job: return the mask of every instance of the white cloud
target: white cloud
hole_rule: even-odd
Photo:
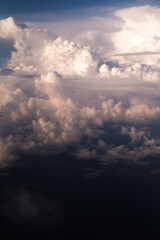
[[[127,62],[126,66],[125,64],[122,64],[117,66],[111,67],[107,64],[102,64],[99,69],[99,72],[101,77],[112,78],[117,78],[117,77],[121,79],[129,79],[127,78],[137,79],[141,81],[152,82],[154,83],[159,82],[160,78],[160,69],[157,65],[157,68],[154,63],[154,65],[150,64],[150,65],[139,64],[141,63],[129,64]],[[117,62],[116,65],[118,64]]]
[[[124,25],[122,29],[118,32],[114,34],[113,35],[113,40],[115,44],[116,48],[116,51],[122,53],[136,52],[155,51],[159,51],[160,49],[159,42],[160,38],[159,29],[160,11],[158,7],[155,7],[148,5],[145,6],[128,8],[128,9],[117,10],[115,13],[116,15],[124,20]]]
[[[21,34],[21,30],[15,23],[13,18],[11,17],[9,17],[9,18],[1,20],[0,21],[0,37],[2,38],[9,39],[13,39],[17,38],[18,37],[16,36]]]

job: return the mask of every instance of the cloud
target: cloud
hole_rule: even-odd
[[[7,224],[11,224],[15,226],[22,226],[26,229],[32,229],[37,230],[42,232],[43,230],[56,228],[58,226],[63,222],[64,213],[62,208],[57,204],[55,200],[51,199],[40,193],[34,193],[29,189],[25,187],[19,186],[15,186],[7,189],[3,192],[3,196],[0,203],[0,208],[1,216],[4,216],[6,220],[5,220]]]
[[[42,57],[42,62],[44,62],[44,66],[48,71],[52,71],[56,70],[58,73],[71,76],[76,75],[85,75],[94,72],[96,68],[97,64],[94,51],[92,54],[92,49],[88,47],[81,47],[74,43],[75,42],[70,42],[61,38],[57,38],[56,40],[51,43],[46,45]]]
[[[0,149],[1,147],[0,166],[4,167],[14,163],[22,154],[55,154],[61,152],[66,152],[79,158],[97,158],[104,162],[114,162],[121,158],[137,161],[149,155],[159,155],[159,136],[155,133],[154,129],[158,124],[160,113],[159,92],[160,88],[159,84],[160,74],[158,55],[152,57],[152,62],[144,55],[138,52],[158,51],[158,31],[152,26],[159,20],[158,7],[145,6],[120,10],[114,13],[125,21],[123,26],[118,24],[118,28],[104,34],[108,45],[111,40],[116,50],[105,52],[107,47],[103,48],[100,32],[88,30],[68,39],[42,28],[26,23],[17,25],[13,18],[0,20],[0,39],[6,40],[12,43],[12,51],[6,63],[0,68],[0,110],[3,114],[0,118],[1,132]],[[145,29],[140,31],[144,25],[144,18],[150,23],[148,34]],[[150,39],[156,36],[157,45]],[[149,41],[144,48],[142,46],[144,41]],[[134,38],[137,30],[138,40]],[[131,36],[133,41],[128,41]],[[138,54],[132,56],[133,52]]]
[[[124,20],[124,25],[121,31],[117,32],[118,33],[113,34],[114,42],[116,47],[116,51],[119,52],[124,53],[128,52],[155,51],[159,51],[159,41],[160,37],[159,32],[159,19],[160,21],[159,13],[160,11],[158,7],[150,6],[151,5],[147,5],[145,6],[137,7],[133,7],[126,9],[117,10],[115,13],[116,15]]]
[[[138,143],[144,138],[146,134],[144,130],[141,130],[137,131],[135,127],[131,127],[129,130],[125,127],[122,127],[122,129],[121,133],[124,134],[128,134],[131,138],[131,143],[129,144],[134,144]]]
[[[126,79],[130,78],[134,79],[134,78],[141,81],[152,82],[158,82],[160,78],[160,69],[152,64],[141,64],[137,62],[138,63],[132,64],[119,64],[119,62],[115,62],[115,66],[113,65],[112,68],[109,64],[105,63],[100,66],[99,71],[101,77],[112,78],[110,77],[115,78]],[[114,62],[112,63],[113,64],[114,64]]]

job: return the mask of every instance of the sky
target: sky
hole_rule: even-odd
[[[88,238],[96,236],[101,238],[118,239],[155,239],[159,238],[159,223],[160,209],[159,205],[160,169],[159,161],[160,151],[160,126],[159,122],[160,112],[160,99],[159,95],[160,87],[160,8],[157,1],[137,1],[133,3],[129,1],[81,1],[77,2],[43,1],[6,1],[1,4],[0,17],[0,179],[1,183],[0,220],[3,232],[8,238],[25,239],[35,239],[35,236],[41,239],[52,237],[62,239],[66,236],[75,239],[81,239],[85,234]]]
[[[26,1],[16,0],[13,2],[12,0],[8,0],[1,3],[1,8],[0,12],[3,13],[22,13],[29,12],[27,13],[35,12],[52,11],[56,11],[69,9],[73,9],[77,8],[78,9],[87,7],[112,6],[110,7],[117,6],[144,4],[143,3],[145,2],[141,0],[133,2],[134,1],[128,0],[129,1],[123,0],[100,0],[102,1],[93,0],[83,1],[85,0],[77,1],[70,0],[66,1],[62,0],[62,1],[45,0],[41,0],[41,1],[36,0],[30,1],[32,0]],[[144,3],[153,3],[153,1],[147,1]]]

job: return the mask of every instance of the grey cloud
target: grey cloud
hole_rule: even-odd
[[[0,72],[1,77],[2,76],[5,76],[10,75],[14,73],[15,72],[11,69],[5,68],[7,69],[2,69]]]
[[[50,199],[43,194],[39,193],[34,193],[30,190],[29,189],[22,186],[16,186],[7,189],[3,192],[0,204],[0,211],[4,216],[7,220],[7,222],[16,225],[20,225],[18,226],[25,224],[26,228],[28,223],[32,228],[39,228],[39,231],[43,231],[43,228],[52,228],[52,229],[56,227],[63,222],[64,213],[62,208],[57,204],[55,200],[51,199]]]
[[[132,56],[147,55],[160,55],[160,52],[155,52],[148,51],[144,52],[138,52],[124,53],[120,54],[122,53],[113,55],[113,56],[117,56],[115,57],[120,56]]]

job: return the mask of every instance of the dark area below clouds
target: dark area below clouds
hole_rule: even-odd
[[[153,169],[160,167],[158,158],[150,158],[150,164],[147,166],[141,165],[127,164],[123,161],[113,165],[104,166],[100,164],[98,160],[91,159],[78,161],[72,157],[65,155],[59,155],[54,157],[36,156],[29,159],[25,156],[24,164],[8,169],[1,170],[0,180],[1,182],[1,200],[0,204],[1,214],[0,220],[1,224],[1,235],[6,236],[1,239],[8,239],[12,238],[21,239],[67,239],[81,239],[85,237],[92,239],[107,237],[110,239],[142,239],[143,236],[146,239],[151,239],[159,238],[160,234],[158,233],[160,210],[159,204],[160,198],[159,190],[160,184],[160,176]]]

